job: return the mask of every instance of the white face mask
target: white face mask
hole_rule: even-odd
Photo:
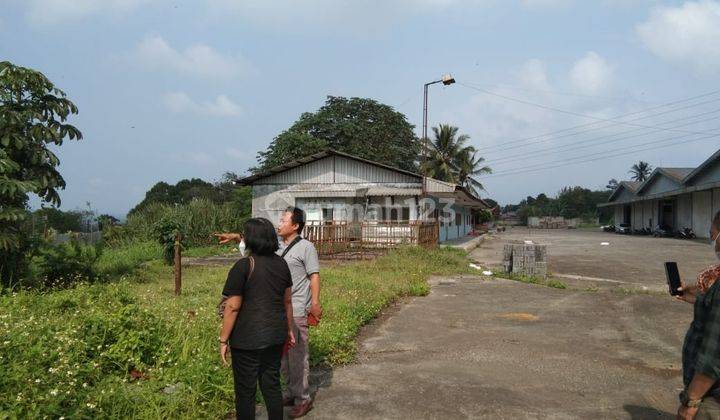
[[[720,250],[717,250],[717,244],[719,237],[720,239],[720,234],[717,234],[715,238],[711,240],[711,246],[717,257],[719,261],[720,259]]]
[[[241,254],[241,256],[243,256],[245,255],[246,247],[244,240],[241,240],[238,246],[238,249]]]

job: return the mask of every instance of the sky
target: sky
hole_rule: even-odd
[[[720,2],[707,0],[670,2],[645,0],[206,0],[0,0],[0,59],[44,72],[79,107],[79,114],[69,120],[85,135],[83,141],[67,141],[57,152],[68,188],[61,192],[63,210],[85,208],[88,202],[96,211],[123,217],[158,180],[173,183],[188,177],[216,181],[226,170],[242,174],[256,164],[256,155],[303,113],[318,110],[328,95],[372,98],[400,110],[421,134],[423,84],[450,73],[458,82],[450,86],[432,85],[429,90],[429,126],[446,123],[458,126],[494,172],[480,178],[486,189],[482,195],[506,204],[542,193],[554,196],[564,185],[603,189],[609,179],[628,179],[630,165],[642,159],[654,166],[695,167],[719,148],[720,86]]]

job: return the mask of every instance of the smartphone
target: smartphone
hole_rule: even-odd
[[[678,290],[681,286],[681,281],[678,269],[676,262],[665,262],[665,268],[666,276],[669,288],[669,291],[672,296],[680,296],[684,293],[680,290]]]

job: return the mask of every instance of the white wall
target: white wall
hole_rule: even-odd
[[[632,230],[644,228],[643,215],[643,202],[636,202],[632,204],[632,213],[631,217],[632,221],[631,226]]]
[[[693,219],[692,217],[693,224],[692,228],[698,237],[708,237],[708,234],[710,227],[712,215],[712,191],[701,191],[692,193],[693,201]]]
[[[624,214],[623,210],[624,206],[622,205],[617,205],[615,206],[614,207],[614,225],[617,226],[624,222]]]
[[[643,220],[643,227],[648,227],[652,229],[657,225],[657,201],[653,200],[650,200],[642,202]]]
[[[677,205],[676,209],[677,213],[676,218],[676,224],[675,229],[680,230],[686,227],[692,227],[692,194],[682,194],[677,197]]]

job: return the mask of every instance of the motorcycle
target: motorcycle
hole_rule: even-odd
[[[615,232],[615,225],[611,225],[613,224],[610,225],[602,226],[601,229],[603,232]]]
[[[683,239],[693,239],[697,238],[692,228],[686,227],[685,227],[677,232],[678,236],[678,238]]]
[[[653,231],[653,233],[652,233],[654,237],[673,237],[672,233],[668,230],[664,228],[659,225],[657,225]]]

